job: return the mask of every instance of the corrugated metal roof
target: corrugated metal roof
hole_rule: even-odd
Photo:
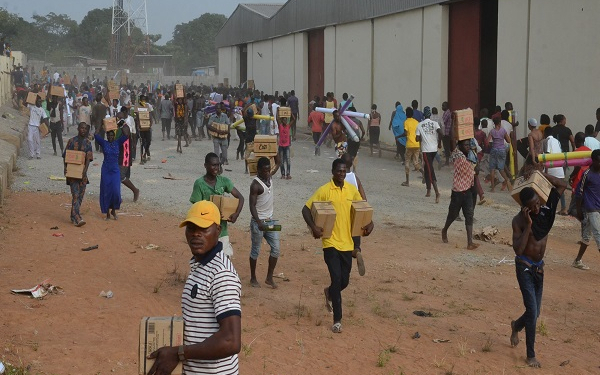
[[[217,48],[264,40],[308,30],[380,17],[409,10],[447,2],[449,0],[346,0],[342,1],[338,0],[289,0],[284,4],[240,4],[232,14],[216,36],[215,41]]]
[[[259,14],[266,18],[270,18],[277,13],[277,12],[285,3],[273,4],[269,3],[259,4],[252,4],[242,3],[241,6],[246,8]]]

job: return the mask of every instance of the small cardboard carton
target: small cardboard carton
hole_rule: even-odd
[[[140,120],[149,120],[150,118],[150,113],[147,111],[141,111],[137,113]]]
[[[53,96],[61,97],[65,97],[64,88],[61,86],[56,86],[54,85],[50,87],[50,95]]]
[[[65,177],[77,179],[82,179],[83,177],[84,172],[85,168],[85,164],[67,164],[67,171],[65,175]]]
[[[352,236],[363,236],[363,232],[362,228],[370,223],[371,223],[373,215],[373,209],[371,205],[366,201],[362,200],[363,201],[353,201],[351,208],[351,232]]]
[[[210,125],[220,131],[228,131],[229,129],[229,125],[214,122]],[[210,130],[207,132],[213,137],[223,139],[227,138],[227,134],[220,134],[214,131]]]
[[[183,84],[175,84],[176,91],[177,90],[182,90],[184,89]]]
[[[253,155],[255,154],[251,154],[251,156],[246,160],[247,162],[248,171],[251,177],[252,176],[256,176],[257,174],[257,161],[258,159]]]
[[[254,141],[254,152],[256,157],[266,156],[268,157],[272,156],[276,156],[278,152],[277,136],[273,135],[256,135]]]
[[[48,126],[44,123],[41,123],[39,127],[40,137],[45,137],[49,134],[49,130]]]
[[[118,100],[120,99],[120,95],[118,89],[115,89],[114,91],[111,89],[108,94],[109,98],[111,102],[111,104],[114,99]]]
[[[247,160],[248,167],[248,171],[251,177],[252,176],[256,176],[257,174],[257,163],[258,159],[263,156],[261,156],[257,157],[254,153],[251,153]],[[271,169],[275,168],[274,167],[274,157],[269,157],[271,166]]]
[[[40,97],[42,101],[46,100],[46,93],[44,92],[38,92],[37,95],[40,96]]]
[[[523,175],[515,180],[511,194],[514,200],[520,205],[522,205],[520,199],[519,194],[521,190],[526,187],[530,187],[534,189],[538,195],[542,204],[545,204],[547,201],[553,186],[543,175],[542,173],[536,170],[532,173],[528,179],[525,179]]]
[[[279,107],[278,109],[278,113],[279,117],[291,117],[292,112],[290,107]]]
[[[78,165],[85,164],[85,152],[81,151],[71,150],[66,150],[65,157],[65,163],[70,164],[74,164]]]
[[[150,130],[151,126],[151,122],[149,119],[147,120],[140,119],[139,122],[140,126],[140,130],[145,131],[146,131]]]
[[[175,92],[175,98],[185,98],[184,90],[182,89],[177,89]]]
[[[139,346],[139,365],[138,374],[143,375],[148,373],[154,362],[154,359],[147,359],[147,356],[158,349],[165,346],[170,346],[177,347],[183,344],[184,321],[182,317],[143,317],[140,323]],[[182,364],[180,361],[171,374],[174,375],[182,375]]]
[[[473,113],[472,109],[468,108],[466,109],[454,111],[453,116],[453,130],[454,138],[458,141],[469,139],[474,137],[474,126]]]
[[[39,94],[32,92],[30,92],[27,94],[26,103],[34,105],[36,104],[36,99],[38,95]]]
[[[67,74],[66,73],[63,77],[63,81],[65,85],[71,85],[71,79],[69,75]]]
[[[228,221],[229,217],[236,212],[239,202],[238,198],[219,195],[210,195],[210,201],[214,203],[218,208],[221,214],[222,220]]]
[[[116,131],[118,128],[116,118],[112,117],[108,117],[110,118],[104,118],[103,121],[104,130],[107,132],[112,131]]]
[[[331,202],[327,201],[316,201],[312,203],[311,212],[312,217],[314,222],[317,227],[321,227],[323,230],[323,238],[327,239],[331,237],[336,218],[336,212]]]

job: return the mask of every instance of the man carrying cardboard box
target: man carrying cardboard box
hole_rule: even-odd
[[[322,240],[324,259],[329,271],[331,280],[330,286],[324,289],[326,307],[329,312],[333,311],[333,325],[331,329],[335,333],[342,333],[341,321],[342,317],[342,302],[341,291],[348,286],[352,264],[352,254],[354,247],[351,231],[351,209],[352,201],[362,200],[362,198],[357,188],[353,185],[345,182],[347,164],[341,159],[335,159],[332,165],[332,180],[319,188],[308,200],[302,210],[302,214],[305,221],[311,229],[314,238],[321,238],[323,234],[323,228],[317,227],[312,217],[310,208],[313,201],[330,201],[336,210],[336,218],[331,237]],[[365,236],[369,235],[374,228],[373,221],[362,228]]]
[[[72,196],[71,219],[72,223],[78,227],[82,226],[86,224],[85,220],[80,216],[80,207],[85,194],[86,186],[89,182],[87,175],[87,171],[89,164],[93,159],[93,153],[92,144],[88,137],[89,129],[89,125],[83,122],[78,125],[78,135],[68,140],[63,157],[65,159],[67,150],[81,151],[85,153],[82,179],[67,177],[66,180],[66,184],[70,186]],[[67,164],[65,161],[64,165],[65,171],[65,176],[67,173]]]
[[[215,108],[216,109],[215,113],[210,116],[207,127],[207,130],[223,136],[225,138],[213,137],[214,153],[219,155],[221,164],[228,165],[227,151],[228,149],[228,141],[226,136],[229,134],[229,126],[227,130],[220,130],[213,126],[213,123],[216,123],[230,125],[230,121],[225,111],[225,107],[223,103],[218,103]]]
[[[280,165],[280,161],[279,156],[275,156],[275,167],[271,169],[270,159],[266,157],[260,157],[257,162],[257,175],[252,182],[250,187],[249,202],[249,207],[252,218],[250,223],[251,241],[251,248],[249,260],[250,265],[251,277],[250,283],[252,287],[261,287],[256,278],[256,269],[257,261],[260,251],[263,237],[270,247],[270,252],[267,275],[265,281],[269,285],[273,288],[278,288],[273,279],[273,275],[280,252],[280,246],[279,231],[267,231],[267,223],[273,219],[274,207],[274,201],[273,176],[277,171]]]
[[[559,200],[566,187],[565,181],[545,173],[544,176],[553,186],[545,205],[541,204],[540,198],[534,189],[530,187],[526,187],[520,191],[519,196],[521,203],[520,212],[512,219],[513,239],[513,248],[515,252],[515,262],[516,274],[525,307],[525,311],[521,317],[511,322],[511,346],[516,347],[519,343],[518,333],[525,327],[527,355],[527,366],[538,368],[542,366],[536,358],[534,349],[537,319],[540,313],[542,297],[544,274],[544,258],[549,232],[553,225]],[[600,157],[600,150],[596,156]]]
[[[177,347],[165,346],[150,354],[148,358],[156,360],[148,373],[152,375],[170,374],[182,361],[184,374],[207,374],[234,375],[239,374],[238,355],[241,348],[241,284],[237,273],[231,261],[222,251],[222,244],[219,239],[221,216],[216,206],[211,201],[199,201],[189,209],[186,219],[179,225],[186,228],[185,232],[186,240],[193,256],[190,262],[191,270],[184,287],[182,298],[182,309],[184,321],[184,344]]]
[[[218,195],[222,196],[225,193],[229,193],[238,199],[238,206],[235,213],[227,218],[222,218],[220,222],[221,230],[219,236],[219,240],[223,245],[223,251],[230,259],[233,255],[233,249],[230,242],[227,228],[228,222],[235,223],[243,207],[244,202],[244,198],[234,186],[232,182],[226,177],[219,175],[220,167],[220,162],[219,157],[213,152],[206,154],[204,166],[206,171],[205,175],[197,179],[194,183],[193,190],[189,200],[193,203],[205,200],[210,200],[210,195]]]
[[[448,239],[447,232],[450,226],[458,217],[461,209],[465,218],[465,223],[467,238],[467,250],[474,250],[480,246],[474,243],[472,234],[473,230],[474,204],[473,194],[475,194],[474,189],[474,179],[476,166],[467,159],[470,149],[470,139],[466,139],[458,142],[457,147],[451,155],[450,159],[454,164],[454,169],[451,199],[444,228],[442,230],[442,241],[448,244]]]
[[[38,158],[36,159],[41,159],[41,144],[39,127],[42,122],[48,127],[48,117],[45,111],[42,107],[42,98],[37,94],[35,105],[24,103],[24,105],[27,105],[30,111],[30,116],[28,126],[28,135],[29,159]]]

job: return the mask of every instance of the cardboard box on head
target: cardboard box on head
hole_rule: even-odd
[[[542,173],[536,170],[530,175],[528,179],[523,176],[517,178],[514,183],[511,191],[511,195],[516,202],[520,205],[522,205],[519,195],[522,190],[527,187],[533,188],[539,197],[541,204],[545,204],[547,201],[553,187],[553,186],[545,177]]]
[[[459,110],[453,112],[453,131],[454,137],[456,141],[460,141],[466,139],[470,139],[474,137],[474,122],[473,113],[472,109],[468,108],[467,109]]]

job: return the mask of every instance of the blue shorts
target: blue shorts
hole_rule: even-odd
[[[503,170],[505,166],[506,158],[506,150],[504,149],[493,149],[490,151],[489,162],[489,169],[492,170]]]

